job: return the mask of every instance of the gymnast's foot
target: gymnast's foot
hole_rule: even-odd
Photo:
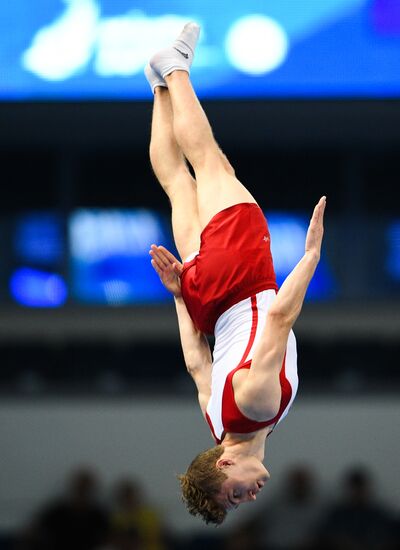
[[[181,33],[171,46],[156,53],[150,60],[150,66],[160,77],[164,78],[176,70],[182,70],[190,73],[190,68],[193,62],[194,54],[200,31],[200,26],[194,22],[189,22],[184,27]]]
[[[167,87],[167,85],[164,79],[159,75],[151,68],[150,64],[149,64],[145,67],[144,72],[146,77],[152,90],[153,94],[155,93],[155,88],[158,87]]]

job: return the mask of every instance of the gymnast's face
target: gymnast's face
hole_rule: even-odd
[[[220,492],[217,498],[217,502],[223,506],[226,510],[237,508],[239,504],[257,500],[257,495],[262,489],[270,476],[268,471],[260,461],[254,457],[223,458],[223,455],[217,462],[217,467],[221,469],[228,477],[222,484]]]

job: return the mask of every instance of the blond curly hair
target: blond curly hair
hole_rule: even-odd
[[[190,465],[186,473],[178,476],[182,491],[182,498],[191,514],[195,516],[199,515],[207,524],[212,523],[219,525],[223,522],[227,514],[227,510],[216,502],[215,497],[220,490],[222,484],[228,476],[216,467],[216,462],[224,451],[224,446],[216,446],[197,455]]]

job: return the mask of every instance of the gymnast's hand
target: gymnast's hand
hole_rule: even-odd
[[[324,195],[319,201],[314,210],[309,226],[306,238],[305,249],[306,254],[312,255],[316,260],[318,262],[320,258],[322,241],[324,229],[323,228],[323,222],[324,214],[326,203],[326,198]]]
[[[158,274],[165,288],[177,298],[181,296],[180,276],[183,269],[183,264],[170,252],[164,246],[159,246],[152,244],[149,253],[152,258],[151,263],[153,267]]]

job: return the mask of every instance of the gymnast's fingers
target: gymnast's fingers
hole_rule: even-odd
[[[153,261],[157,266],[159,270],[163,271],[165,270],[167,266],[165,266],[163,261],[160,258],[158,254],[157,254],[152,250],[151,249],[150,254],[152,257],[152,264],[153,266]]]
[[[156,246],[151,246],[151,251],[153,258],[157,258],[157,259],[165,268],[170,267],[171,264],[160,249],[160,247]]]
[[[180,266],[182,265],[180,261],[169,251],[165,248],[165,247],[161,246],[159,248],[164,254],[170,263],[174,263]]]
[[[154,259],[153,260],[152,258],[151,263],[152,266],[160,277],[162,276],[162,271],[157,265]]]

